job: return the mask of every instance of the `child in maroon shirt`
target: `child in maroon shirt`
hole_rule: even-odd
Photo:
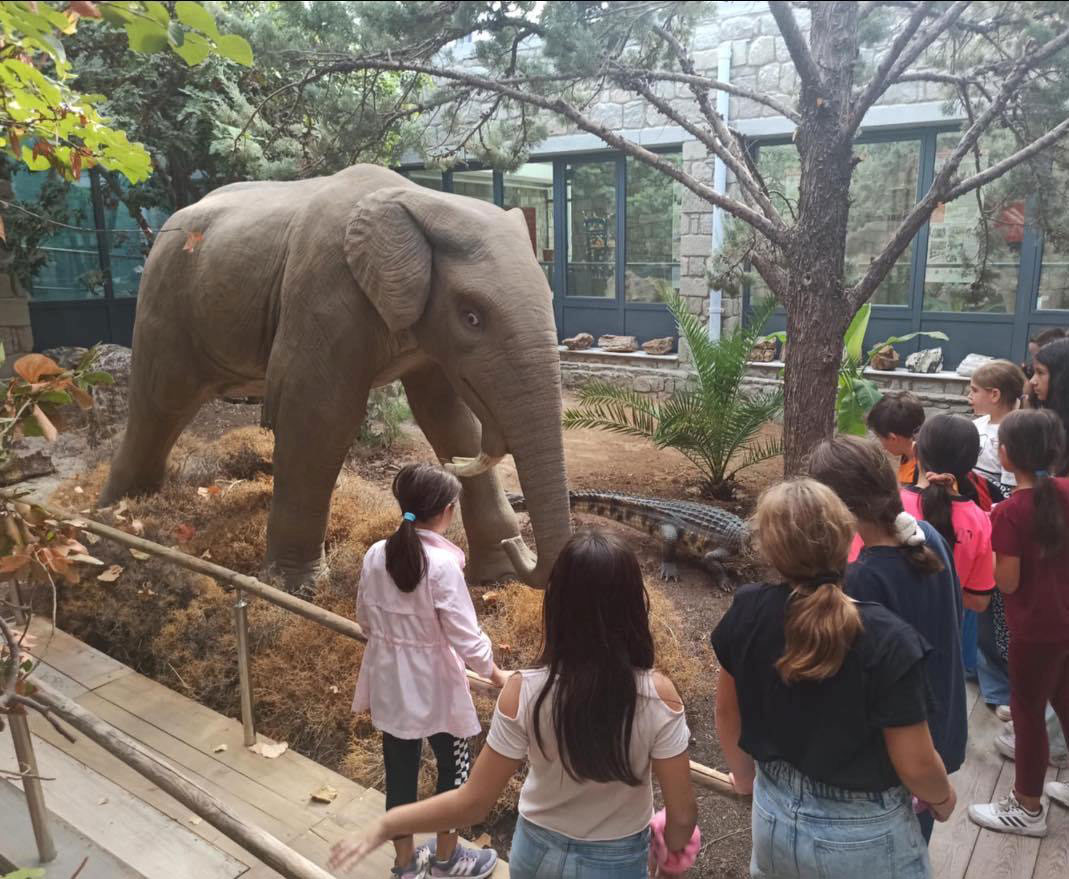
[[[1043,788],[1050,747],[1044,717],[1046,702],[1051,702],[1064,730],[1069,732],[1069,479],[1052,477],[1051,471],[1064,454],[1066,436],[1059,418],[1048,410],[1023,410],[1009,414],[999,426],[1000,462],[1017,480],[1017,491],[992,511],[992,545],[996,555],[996,584],[1004,595],[1010,636],[1009,659],[1012,713],[1016,738],[1016,776],[1013,790],[1002,801],[969,807],[970,819],[990,829],[1030,836],[1044,836],[1047,832],[1046,809],[1040,798],[1044,791],[1053,799],[1069,806],[1069,784],[1052,782]]]

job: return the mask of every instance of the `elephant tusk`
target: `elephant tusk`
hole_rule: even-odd
[[[476,457],[454,457],[451,461],[443,463],[444,469],[458,477],[473,477],[489,471],[503,459],[500,455],[496,457],[488,455],[483,451]]]
[[[501,545],[521,580],[528,580],[535,570],[537,559],[535,555],[526,544],[522,537],[515,536],[501,541]]]

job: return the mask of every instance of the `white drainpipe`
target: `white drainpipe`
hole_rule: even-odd
[[[709,309],[708,330],[709,338],[715,341],[720,339],[722,319],[722,291],[709,288]],[[726,83],[730,82],[731,62],[731,42],[723,42],[719,47],[717,79]],[[715,254],[722,245],[724,237],[724,212],[720,207],[714,207],[712,218],[712,249]],[[727,170],[723,161],[717,157],[714,162],[713,187],[715,192],[725,194],[727,186]],[[727,122],[729,118],[730,96],[722,90],[717,92],[716,103],[716,112]]]

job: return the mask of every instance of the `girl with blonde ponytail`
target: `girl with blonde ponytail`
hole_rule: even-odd
[[[879,604],[853,600],[843,592],[847,555],[854,531],[855,518],[831,489],[809,478],[780,483],[761,495],[752,524],[762,554],[783,582],[742,586],[711,638],[721,669],[716,708],[717,729],[738,792],[753,793],[751,876],[766,879],[819,875],[832,879],[849,879],[871,872],[874,864],[901,879],[930,877],[930,862],[912,800],[923,801],[939,821],[949,819],[956,798],[929,731],[925,661],[930,649],[914,629]]]

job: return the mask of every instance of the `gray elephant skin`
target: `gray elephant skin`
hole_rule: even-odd
[[[541,587],[571,531],[562,439],[560,372],[551,292],[532,250],[523,214],[464,197],[427,190],[380,166],[356,165],[328,177],[289,182],[247,182],[222,187],[173,215],[161,229],[143,270],[135,321],[127,430],[114,458],[101,504],[160,489],[168,455],[176,439],[204,402],[220,395],[263,394],[265,425],[274,431],[274,490],[267,534],[266,567],[281,574],[290,588],[309,581],[324,570],[323,541],[332,493],[342,462],[364,418],[370,388],[401,379],[415,419],[442,461],[456,461],[464,488],[460,507],[469,544],[468,577],[474,581],[513,575]],[[491,465],[507,453],[513,455],[529,511],[538,556],[529,551]]]

